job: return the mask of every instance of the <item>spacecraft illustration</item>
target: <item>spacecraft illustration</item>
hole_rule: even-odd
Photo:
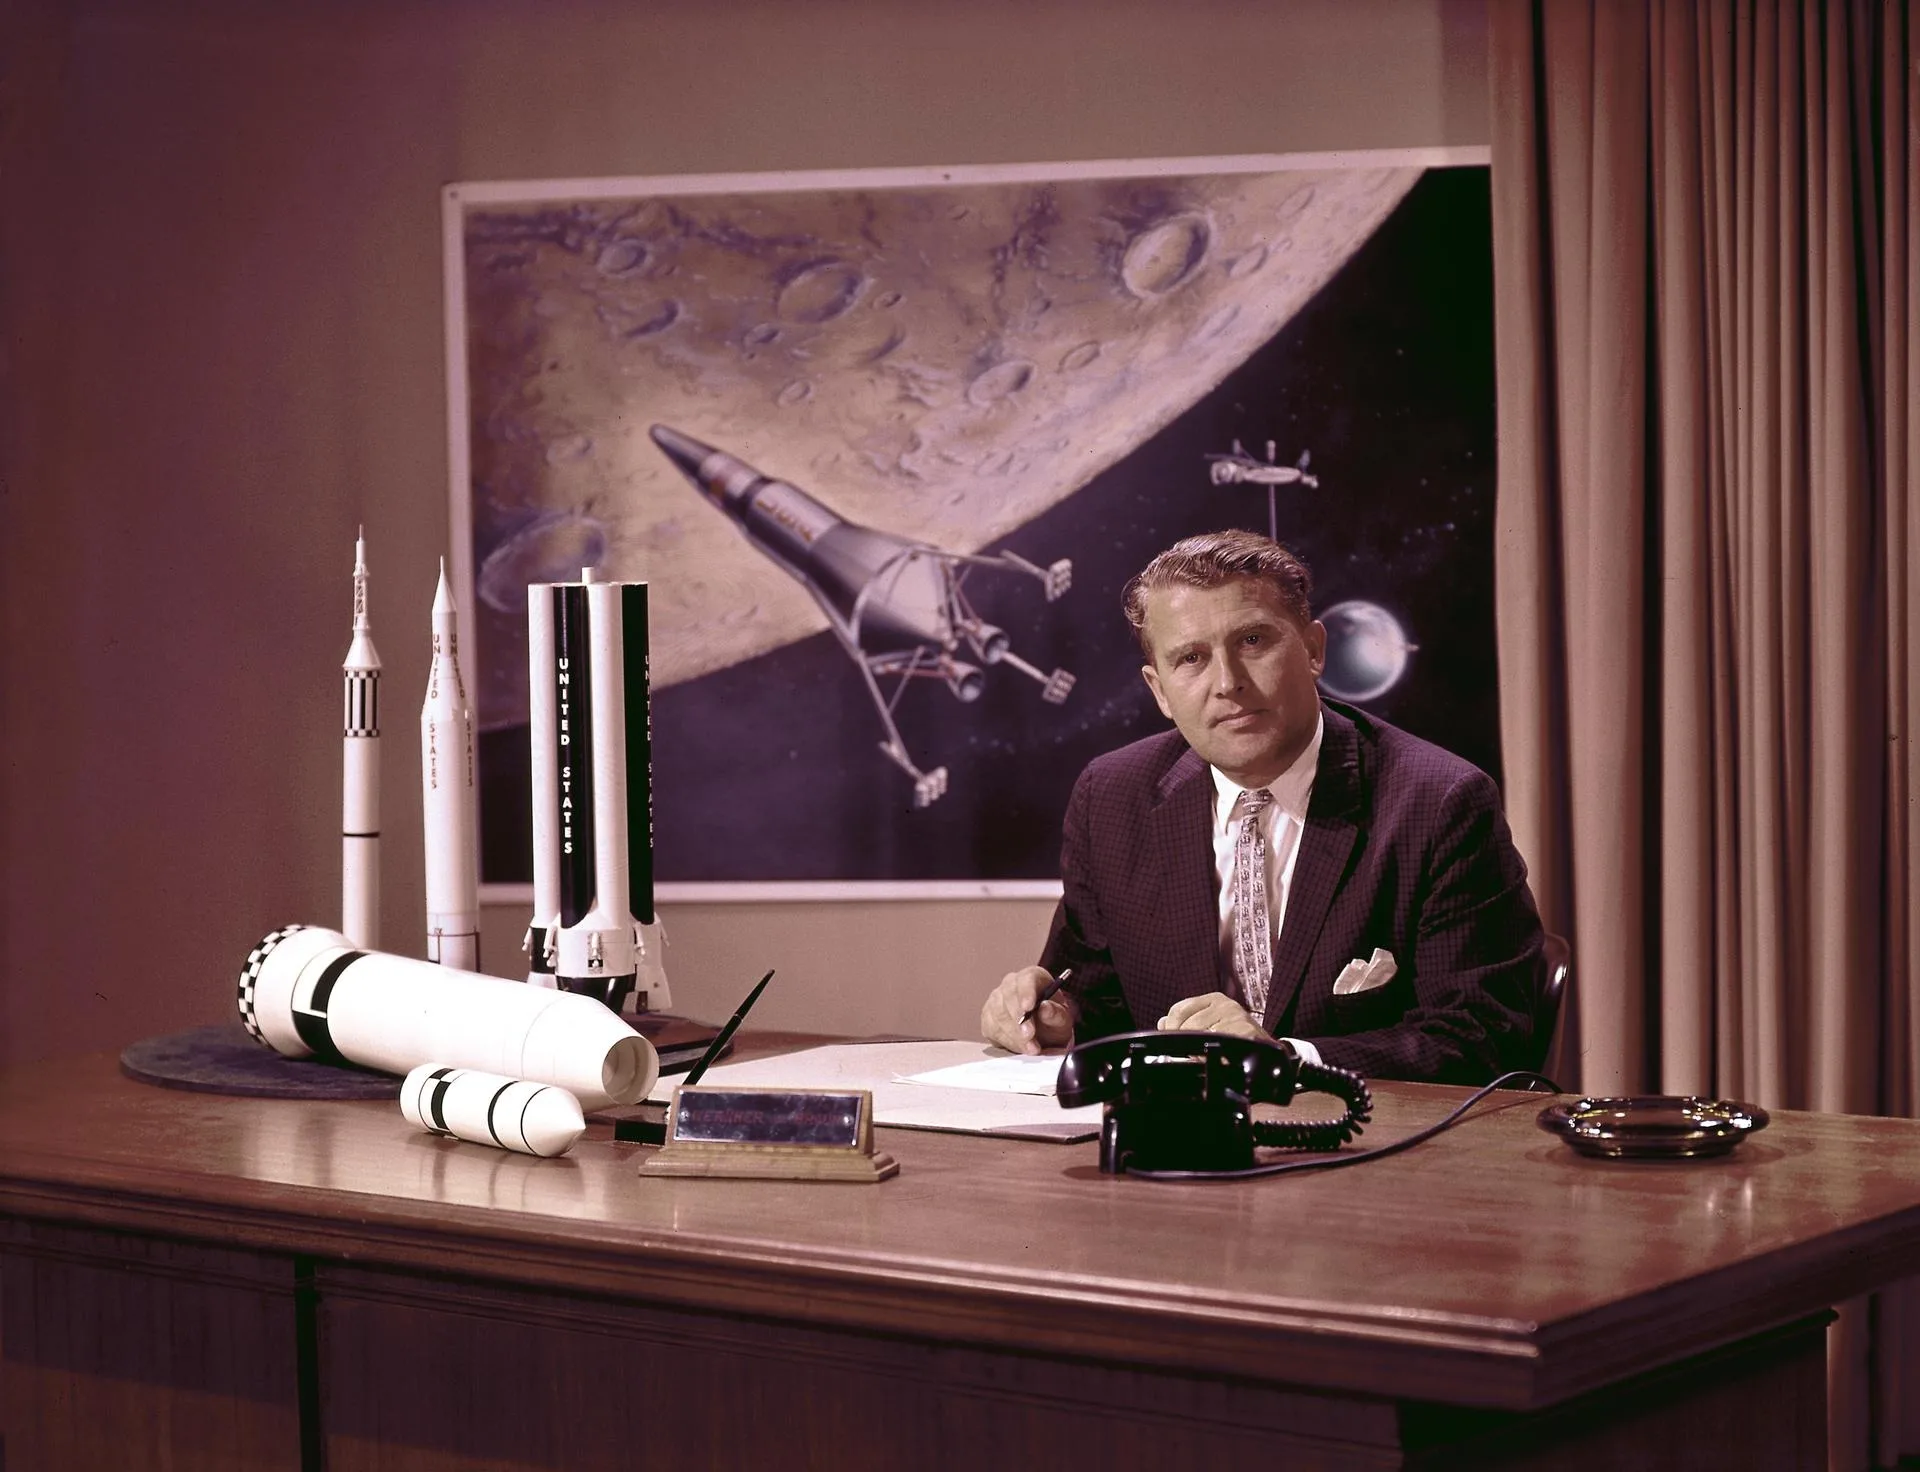
[[[1398,684],[1408,669],[1409,655],[1419,649],[1390,610],[1369,601],[1350,599],[1326,608],[1319,617],[1327,632],[1325,666],[1317,684],[1335,698],[1361,705],[1384,695]],[[1215,485],[1252,484],[1267,488],[1270,537],[1278,541],[1275,487],[1292,483],[1317,490],[1318,479],[1307,472],[1312,452],[1304,450],[1293,466],[1278,463],[1276,442],[1266,442],[1266,462],[1256,460],[1236,438],[1230,453],[1208,455],[1210,480]]]
[[[949,779],[945,766],[924,770],[910,757],[893,713],[911,680],[941,679],[960,702],[976,701],[984,690],[985,666],[1007,665],[1041,684],[1041,699],[1059,705],[1073,688],[1074,676],[1062,668],[1045,672],[1013,653],[1007,633],[980,618],[962,588],[974,567],[1018,572],[1038,579],[1049,603],[1069,591],[1072,562],[1062,558],[1044,569],[1008,551],[986,556],[956,553],[845,520],[814,497],[791,484],[768,477],[741,459],[661,424],[650,429],[651,438],[699,492],[734,521],[752,544],[806,587],[862,675],[886,734],[880,749],[914,781],[914,806],[926,807],[944,795]]]
[[[1210,480],[1215,485],[1246,484],[1264,485],[1267,489],[1270,538],[1278,541],[1275,487],[1284,484],[1299,484],[1309,488],[1318,489],[1318,479],[1307,472],[1312,452],[1304,451],[1293,466],[1277,464],[1277,447],[1274,441],[1267,441],[1265,463],[1255,459],[1246,451],[1239,440],[1235,438],[1231,453],[1208,454]]]

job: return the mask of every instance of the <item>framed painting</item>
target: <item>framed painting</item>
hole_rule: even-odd
[[[1493,416],[1490,213],[1484,152],[1452,150],[845,172],[458,184],[444,191],[453,551],[481,749],[483,880],[503,900],[529,879],[526,585],[598,574],[649,583],[655,866],[661,897],[1055,894],[1059,821],[1074,777],[1089,758],[1165,725],[1139,675],[1141,655],[1118,609],[1122,586],[1153,553],[1183,535],[1232,525],[1272,531],[1310,563],[1330,648],[1323,688],[1498,771],[1492,592]]]

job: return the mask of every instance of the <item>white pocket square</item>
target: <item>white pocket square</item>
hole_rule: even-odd
[[[1336,979],[1333,989],[1333,995],[1349,995],[1366,992],[1387,984],[1397,972],[1397,966],[1392,954],[1383,948],[1376,948],[1368,960],[1356,959],[1348,962]]]

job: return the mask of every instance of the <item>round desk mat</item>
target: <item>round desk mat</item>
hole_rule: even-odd
[[[200,1026],[128,1045],[119,1058],[122,1072],[136,1081],[184,1090],[253,1097],[340,1100],[398,1098],[402,1082],[398,1077],[350,1066],[285,1058],[253,1039],[238,1021]]]

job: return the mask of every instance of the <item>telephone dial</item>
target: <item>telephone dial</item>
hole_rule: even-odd
[[[1104,1102],[1099,1166],[1107,1173],[1202,1175],[1253,1171],[1255,1146],[1305,1151],[1332,1151],[1358,1135],[1371,1115],[1371,1096],[1364,1080],[1348,1070],[1305,1062],[1289,1043],[1191,1031],[1141,1031],[1106,1037],[1074,1048],[1063,1058],[1055,1092],[1064,1108]],[[1347,1106],[1341,1119],[1275,1122],[1253,1119],[1253,1103],[1288,1104],[1298,1092],[1327,1093]]]

